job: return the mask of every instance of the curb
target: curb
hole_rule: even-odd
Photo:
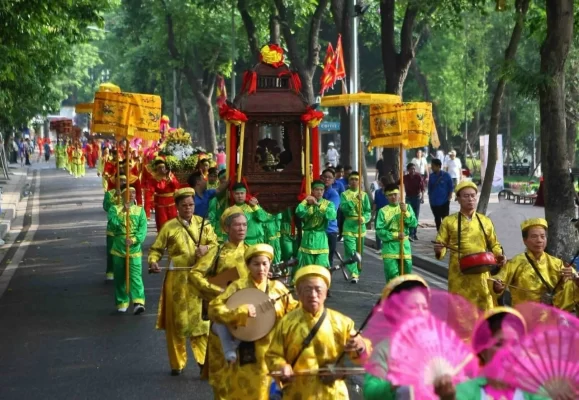
[[[0,239],[4,239],[6,235],[10,232],[12,223],[17,218],[17,210],[19,202],[25,197],[27,196],[26,190],[29,186],[29,183],[26,183],[28,174],[11,175],[10,183],[5,185],[3,188],[9,191],[2,194],[2,198],[0,206],[2,210],[2,214],[0,218]]]
[[[434,258],[422,255],[414,254],[412,256],[412,264],[422,269],[439,277],[444,279],[448,279],[448,265],[445,263]],[[366,238],[365,242],[365,246],[368,247],[375,248],[376,244],[375,240],[371,238]]]

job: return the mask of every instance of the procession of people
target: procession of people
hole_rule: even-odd
[[[362,272],[355,261],[346,260],[356,252],[365,252],[359,245],[371,216],[371,197],[358,193],[360,173],[348,169],[347,188],[339,195],[335,184],[338,171],[329,166],[311,184],[311,193],[295,203],[295,207],[278,214],[267,212],[243,182],[230,182],[223,170],[217,170],[210,156],[185,180],[179,181],[162,155],[153,155],[148,163],[126,162],[124,149],[103,152],[107,158],[96,163],[105,188],[102,208],[107,212],[107,247],[105,279],[114,281],[114,297],[118,313],[126,313],[132,302],[135,316],[145,312],[145,291],[143,285],[141,259],[146,255],[149,273],[165,273],[158,307],[156,328],[165,331],[170,375],[180,376],[188,365],[188,345],[202,377],[212,387],[215,399],[273,399],[281,393],[286,399],[348,399],[347,376],[367,372],[364,379],[365,400],[427,398],[454,399],[487,398],[521,399],[563,398],[541,391],[537,394],[522,392],[528,387],[513,387],[487,378],[485,365],[491,363],[495,352],[521,345],[525,338],[553,328],[579,327],[579,321],[573,314],[579,301],[579,277],[573,267],[544,252],[549,224],[542,218],[525,220],[521,227],[526,252],[507,261],[490,218],[476,212],[478,188],[472,181],[448,182],[461,210],[442,218],[433,254],[441,260],[450,251],[448,293],[431,289],[423,278],[412,273],[412,239],[416,240],[417,215],[411,202],[402,203],[399,182],[386,183],[380,188],[388,203],[375,212],[376,236],[381,239],[385,289],[376,306],[368,304],[366,323],[357,328],[351,318],[324,306],[332,285],[339,215],[343,216],[342,234],[346,261],[342,265],[352,284],[358,283]],[[437,340],[452,342],[459,334],[466,352],[482,362],[457,365],[456,377],[447,368],[434,373],[427,388],[402,378],[387,367],[400,361],[400,349],[394,352],[398,332],[416,323],[414,335],[427,334],[416,320],[434,318],[454,330]],[[439,182],[431,189],[449,201],[445,177],[436,168],[440,163],[432,160],[430,179]],[[430,354],[418,355],[409,348],[402,357],[415,363],[417,375]],[[155,216],[156,238],[149,248],[143,245],[152,212]],[[424,195],[426,184],[416,184],[418,202]],[[512,296],[512,308],[502,306],[507,290]],[[494,343],[512,330],[514,337],[508,342]],[[465,311],[454,322],[451,307]],[[535,321],[526,320],[531,315],[556,316]],[[360,367],[344,367],[346,358]],[[478,391],[488,397],[473,396]],[[411,162],[409,172],[416,173]],[[137,190],[137,179],[143,190]],[[439,300],[445,307],[435,306]]]

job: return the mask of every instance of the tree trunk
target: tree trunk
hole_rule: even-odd
[[[306,71],[298,71],[302,85],[301,92],[308,104],[314,104],[316,96],[315,96],[314,92],[313,77],[313,73]]]
[[[330,8],[335,25],[338,33],[342,35],[342,44],[344,55],[344,60],[346,72],[350,71],[351,63],[351,41],[352,29],[351,18],[349,17],[347,0],[332,0]],[[350,156],[351,151],[350,144],[350,116],[346,109],[341,106],[340,111],[340,164],[344,166],[350,165],[352,161]],[[342,88],[342,81],[337,84]]]
[[[498,154],[497,149],[498,146],[497,141],[500,118],[500,113],[503,95],[506,84],[506,77],[501,76],[497,84],[492,102],[489,132],[488,151],[487,162],[484,179],[477,208],[478,213],[486,214],[491,191]],[[507,64],[514,61],[519,43],[523,32],[526,15],[529,7],[530,0],[516,0],[516,22],[512,32],[508,46],[505,52],[504,63]]]
[[[321,27],[321,22],[325,13],[329,0],[318,0],[317,5],[308,25],[308,37],[306,45],[298,45],[293,27],[288,18],[289,17],[288,8],[285,4],[284,0],[273,0],[279,16],[279,24],[288,49],[288,55],[299,75],[302,83],[302,93],[308,103],[313,104],[315,100],[313,85],[313,76],[320,62],[320,52],[319,35]],[[302,51],[304,46],[307,51]]]
[[[252,56],[252,61],[251,63],[259,61],[260,49],[258,36],[257,29],[253,20],[247,9],[248,0],[238,0],[237,5],[241,17],[248,37],[248,41],[250,49]]]
[[[270,35],[269,42],[272,44],[281,44],[281,34],[279,20],[279,16],[277,11],[274,6],[272,9],[269,22],[269,31]]]
[[[400,51],[398,52],[396,46],[395,33],[397,30],[395,16],[395,10],[396,0],[381,0],[380,5],[382,56],[384,75],[386,82],[385,93],[402,95],[404,83],[414,56],[415,44],[413,37],[413,31],[418,13],[416,6],[412,1],[406,7],[403,22],[400,31]],[[385,172],[393,171],[397,177],[400,170],[403,166],[399,165],[399,152],[398,148],[385,148],[383,152]]]
[[[188,117],[183,98],[183,74],[179,72],[179,77],[177,89],[177,94],[179,122],[180,126],[187,132],[189,131]]]
[[[441,126],[439,123],[440,119],[439,118],[437,105],[433,102],[427,78],[422,72],[418,63],[416,59],[414,59],[411,64],[411,67],[417,83],[422,92],[424,100],[432,103],[432,109],[433,115],[438,132],[442,132]],[[439,135],[439,139],[442,148],[447,148],[448,143],[444,135]]]
[[[571,167],[574,167],[575,163],[576,144],[577,134],[577,122],[573,119],[566,117],[566,126],[567,148],[567,157]]]
[[[511,158],[511,130],[510,107],[510,99],[507,95],[506,102],[506,113],[505,118],[506,116],[506,161],[507,167],[506,171],[506,176],[511,176],[511,167],[510,165],[512,161]]]
[[[565,63],[573,36],[573,0],[546,0],[547,34],[540,51],[541,57],[540,72],[550,84],[541,85],[539,92],[540,101],[542,164],[544,178],[545,198],[545,216],[549,224],[549,231],[547,253],[567,260],[577,243],[577,236],[574,228],[570,221],[575,215],[574,201],[575,195],[565,160],[562,156],[567,154],[567,148],[565,101]]]

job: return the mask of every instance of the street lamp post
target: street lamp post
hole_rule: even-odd
[[[356,0],[350,0],[349,5],[349,16],[351,20],[352,28],[351,42],[350,79],[349,78],[350,93],[353,94],[357,93],[359,89],[359,76],[358,53],[358,16],[355,11],[356,5]],[[352,167],[357,166],[358,162],[359,145],[358,140],[359,135],[358,128],[358,118],[359,104],[355,103],[350,105],[350,117],[349,121],[350,135],[350,159]]]

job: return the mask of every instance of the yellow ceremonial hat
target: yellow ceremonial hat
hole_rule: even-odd
[[[184,187],[184,188],[177,189],[174,193],[174,198],[176,198],[182,196],[195,196],[195,190],[192,188],[188,187]]]
[[[223,231],[225,231],[225,223],[226,219],[235,214],[244,214],[243,210],[240,207],[236,206],[231,206],[226,209],[223,213],[220,219],[220,224]]]
[[[548,224],[546,220],[542,218],[533,218],[525,220],[521,224],[521,229],[523,232],[532,227],[535,226],[543,227],[544,229],[548,229]]]
[[[268,257],[271,261],[274,256],[274,251],[273,247],[267,244],[259,244],[253,245],[246,249],[244,254],[244,258],[246,262],[252,258],[252,257],[262,255]]]
[[[476,184],[471,181],[464,181],[460,183],[455,187],[455,193],[457,194],[463,189],[467,188],[471,188],[475,190],[478,194],[478,188]]]
[[[308,265],[300,268],[296,273],[294,279],[296,286],[298,285],[300,280],[306,277],[311,276],[317,276],[323,279],[326,283],[329,289],[331,282],[331,274],[328,268],[316,265]]]
[[[117,177],[121,180],[125,180],[127,179],[126,175],[121,175]]]
[[[421,277],[417,275],[413,274],[406,274],[397,277],[389,281],[385,286],[382,292],[381,298],[383,299],[388,298],[394,289],[405,282],[412,282],[421,283],[426,288],[428,288],[428,283]]]

